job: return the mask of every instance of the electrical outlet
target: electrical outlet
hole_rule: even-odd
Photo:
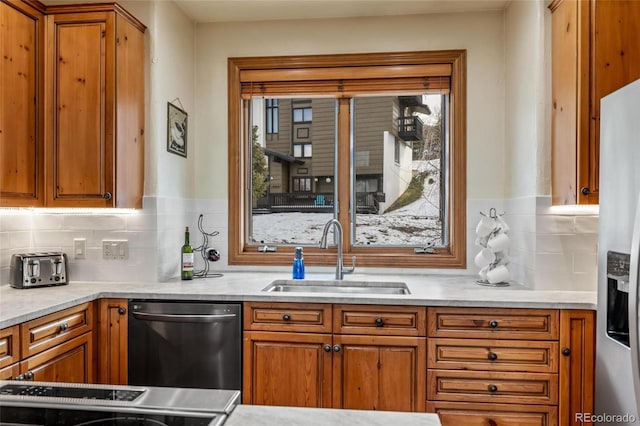
[[[129,253],[128,240],[102,240],[102,247],[103,259],[108,259],[123,260],[128,259]]]
[[[86,257],[86,239],[84,238],[77,238],[73,240],[73,243],[74,259],[85,259]]]

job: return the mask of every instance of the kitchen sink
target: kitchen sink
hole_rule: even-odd
[[[411,294],[406,284],[402,282],[374,282],[364,281],[316,280],[275,280],[262,290],[265,292],[280,292],[293,293],[297,292],[316,293],[364,294],[403,295]]]

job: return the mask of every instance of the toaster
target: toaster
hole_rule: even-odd
[[[15,288],[28,288],[68,284],[68,267],[67,254],[60,252],[44,252],[40,253],[34,253],[14,254],[11,259],[9,281],[10,285]]]

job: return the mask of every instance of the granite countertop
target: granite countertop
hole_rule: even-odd
[[[497,288],[477,285],[475,276],[463,275],[406,275],[356,274],[347,276],[346,281],[387,282],[405,282],[411,291],[410,295],[342,294],[334,293],[285,293],[261,292],[272,280],[289,278],[288,274],[281,272],[225,272],[221,278],[198,279],[191,281],[147,282],[72,282],[63,286],[28,289],[15,289],[7,285],[0,286],[0,328],[4,328],[73,306],[100,298],[139,298],[210,301],[261,301],[284,302],[329,303],[441,306],[513,308],[583,309],[596,310],[596,292],[580,291],[533,290],[519,285]]]
[[[286,407],[250,405],[238,405],[225,423],[225,426],[251,425],[272,426],[296,426],[300,425],[313,426],[336,425],[365,426],[411,425],[430,426],[441,426],[438,415],[430,413],[415,413],[337,409]]]

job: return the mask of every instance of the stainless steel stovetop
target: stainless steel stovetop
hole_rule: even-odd
[[[109,425],[125,426],[132,425],[221,426],[239,402],[240,392],[224,390],[156,387],[36,382],[0,381],[0,425],[80,425],[104,426]]]

